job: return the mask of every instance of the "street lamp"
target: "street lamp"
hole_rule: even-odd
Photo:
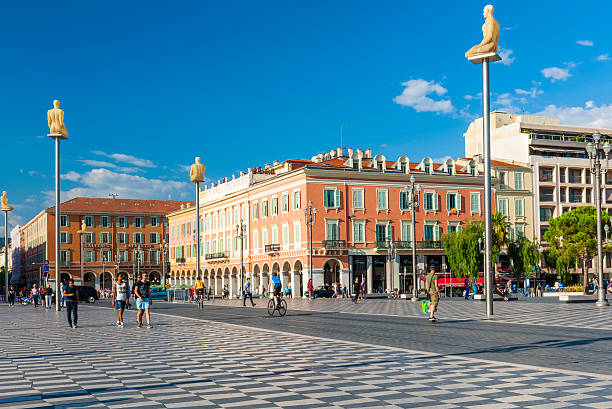
[[[84,219],[83,218],[81,225],[81,230],[76,231],[79,235],[80,243],[80,273],[81,279],[83,279],[84,269],[84,265],[83,244],[83,235],[87,233],[86,228],[86,223]]]
[[[415,184],[415,176],[411,174],[410,181],[411,196],[409,205],[411,214],[412,246],[412,256],[413,290],[411,301],[415,302],[418,301],[417,279],[416,256],[416,238],[415,223],[416,225],[415,216],[415,210],[418,205],[418,199],[415,194],[415,190],[420,193],[421,188],[420,184]]]
[[[595,176],[593,181],[594,185],[597,217],[597,260],[598,290],[598,299],[595,306],[601,307],[610,305],[606,298],[605,289],[603,285],[603,257],[601,209],[601,175],[606,173],[608,169],[609,159],[609,154],[611,150],[610,142],[606,141],[602,143],[600,134],[597,132],[592,136],[593,142],[587,143],[586,150],[590,160],[590,171]],[[606,165],[602,170],[601,161],[602,152],[606,159]]]
[[[243,219],[241,218],[239,223],[236,227],[236,235],[239,240],[240,238],[240,289],[238,293],[241,297],[244,286],[243,277],[244,266],[243,268],[243,254],[244,244],[243,246],[245,225]]]
[[[5,279],[5,302],[8,303],[8,282],[8,250],[9,246],[8,225],[8,212],[14,210],[14,207],[8,205],[8,203],[6,195],[6,191],[3,191],[0,200],[0,208],[5,214],[5,261],[4,265]]]
[[[316,218],[317,209],[312,207],[312,202],[310,199],[308,202],[308,207],[304,210],[305,218],[305,222],[309,229],[309,270],[310,280],[313,280],[313,266],[312,262],[313,250],[313,238],[312,229],[315,222]],[[312,299],[314,296],[313,294],[308,294]],[[314,282],[313,287],[314,289]]]
[[[394,291],[394,268],[395,258],[397,254],[397,250],[396,245],[392,238],[391,239],[388,250],[390,265],[390,279],[390,286],[389,290],[390,290],[392,294]]]

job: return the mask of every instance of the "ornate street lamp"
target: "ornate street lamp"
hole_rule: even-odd
[[[200,219],[199,215],[200,207],[200,191],[199,184],[205,181],[204,174],[205,176],[205,166],[200,163],[200,157],[195,157],[195,163],[191,165],[190,172],[190,183],[194,183],[196,188],[196,277],[200,276]]]
[[[421,188],[420,184],[415,184],[415,179],[414,175],[411,175],[410,180],[411,197],[409,203],[411,215],[412,254],[412,264],[413,286],[413,292],[411,301],[418,301],[417,277],[416,256],[416,234],[415,227],[416,223],[415,218],[415,210],[418,205],[418,198],[415,194],[415,190],[420,193]]]
[[[80,269],[81,279],[83,279],[84,269],[84,264],[83,243],[83,235],[89,232],[86,229],[86,223],[84,219],[83,219],[81,223],[81,230],[76,231],[79,235],[80,243]]]
[[[6,191],[3,191],[0,200],[0,208],[5,214],[5,261],[4,265],[5,279],[5,302],[8,303],[8,292],[9,288],[8,273],[8,250],[9,246],[8,225],[8,213],[15,208],[9,205],[6,196]]]
[[[244,286],[243,275],[244,267],[243,260],[244,238],[245,225],[243,219],[241,218],[239,223],[236,227],[236,236],[240,241],[240,289],[238,293],[241,298]]]
[[[603,144],[601,140],[601,136],[598,132],[593,135],[593,142],[589,142],[586,147],[586,150],[590,160],[590,171],[595,176],[593,179],[596,205],[597,219],[597,265],[598,287],[598,299],[595,306],[600,307],[609,305],[605,292],[606,290],[603,285],[603,257],[601,209],[601,175],[607,172],[609,161],[609,154],[611,150],[611,144],[606,140]],[[602,170],[600,158],[605,155],[606,165]]]
[[[313,253],[313,240],[312,227],[316,221],[316,217],[317,209],[312,207],[312,202],[310,199],[308,202],[308,207],[304,210],[305,218],[305,222],[309,229],[309,270],[310,280],[313,280],[313,288],[314,290],[313,269],[313,263],[312,259]],[[309,298],[314,298],[314,294],[309,294]]]

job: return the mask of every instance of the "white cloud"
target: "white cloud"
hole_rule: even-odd
[[[558,81],[566,81],[571,75],[569,71],[577,65],[572,62],[568,62],[570,63],[566,63],[566,68],[554,67],[544,68],[541,72],[545,78],[549,78],[553,82]]]
[[[527,95],[533,98],[534,98],[539,95],[543,94],[543,91],[538,89],[537,87],[533,87],[528,90],[519,89],[515,89],[514,92],[518,95]]]
[[[29,176],[34,177],[39,176],[44,178],[46,175],[39,172],[35,170],[30,170],[27,172]]]
[[[189,184],[185,182],[172,181],[146,178],[142,176],[114,172],[107,169],[101,168],[99,169],[93,169],[81,175],[79,186],[62,193],[62,200],[68,200],[75,197],[107,197],[110,192],[118,193],[120,198],[153,199],[165,199],[171,197],[177,200],[190,198],[191,188]],[[46,191],[45,194],[51,204],[54,200],[54,191]]]
[[[68,173],[64,174],[61,175],[61,179],[75,182],[79,180],[80,178],[80,174],[74,171],[69,171]]]
[[[589,40],[579,40],[575,42],[580,45],[585,46],[591,47],[595,45],[594,44],[593,41]]]
[[[597,56],[596,59],[598,61],[606,61],[610,60],[610,57],[608,53],[607,53]]]
[[[500,62],[504,65],[508,66],[512,64],[515,60],[515,57],[510,56],[513,54],[513,50],[509,49],[505,49],[501,48],[498,52],[499,56],[503,59]]]
[[[105,161],[93,160],[86,159],[84,160],[77,160],[87,166],[96,167],[102,167],[111,169],[119,171],[125,173],[142,173],[146,172],[143,169],[131,167],[122,167],[110,162]]]
[[[562,123],[570,125],[595,127],[596,128],[612,128],[612,104],[603,104],[598,106],[592,101],[587,101],[583,107],[579,106],[575,107],[548,105],[540,112],[534,114],[560,118]]]
[[[427,81],[423,79],[414,79],[401,83],[405,87],[401,95],[395,97],[393,101],[399,105],[411,107],[418,112],[432,112],[449,114],[456,111],[450,99],[435,100],[427,96],[433,94],[441,96],[447,93],[447,90],[438,83],[431,81]]]
[[[147,159],[138,158],[134,156],[120,153],[109,154],[99,150],[95,150],[91,153],[98,155],[103,156],[114,159],[115,161],[123,163],[127,163],[135,166],[149,168],[156,168],[157,166],[151,161]]]
[[[444,156],[432,159],[434,163],[442,164],[446,162],[448,159],[452,159],[452,157],[448,155],[446,155]]]

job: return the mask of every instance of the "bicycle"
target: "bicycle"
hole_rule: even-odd
[[[198,308],[203,310],[204,302],[203,294],[199,293],[198,295],[197,293]]]
[[[287,310],[287,304],[285,300],[283,298],[279,297],[280,299],[279,304],[275,305],[274,299],[275,298],[271,297],[268,303],[267,311],[270,316],[273,316],[275,311],[278,310],[280,316],[284,316],[286,314]]]

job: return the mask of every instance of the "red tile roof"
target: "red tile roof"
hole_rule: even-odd
[[[152,200],[147,199],[95,198],[79,197],[63,202],[60,206],[62,211],[78,211],[111,212],[144,213],[168,213],[181,209],[181,204],[185,205],[189,203],[191,206],[195,206],[195,202],[191,201]],[[54,211],[55,205],[47,209],[49,211]]]

